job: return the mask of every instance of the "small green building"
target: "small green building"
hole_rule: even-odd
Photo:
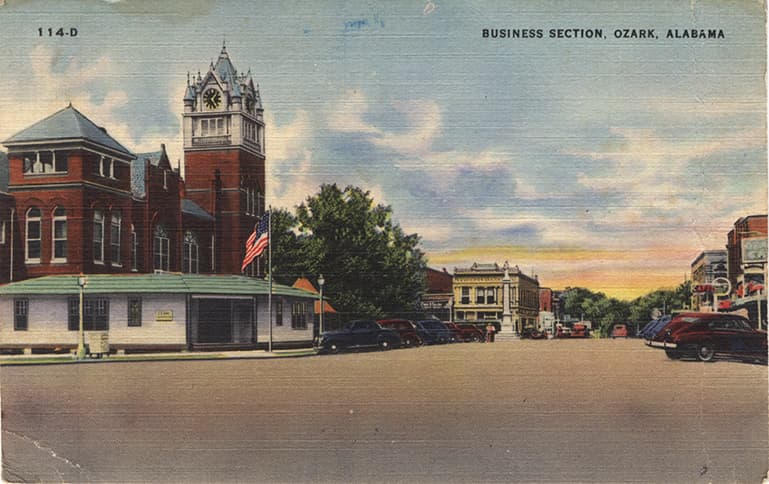
[[[0,285],[0,350],[64,350],[77,348],[80,317],[80,281],[84,282],[82,304],[84,329],[87,343],[89,332],[107,333],[110,348],[120,351],[154,351],[222,349],[253,349],[267,346],[271,339],[274,346],[310,346],[313,338],[313,308],[318,295],[304,290],[276,284],[272,285],[271,326],[268,305],[269,285],[267,281],[244,276],[162,273],[158,274],[113,274],[85,275],[82,280],[76,275],[48,276]]]

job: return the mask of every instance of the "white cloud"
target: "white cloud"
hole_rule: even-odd
[[[329,129],[344,133],[355,133],[361,135],[374,146],[406,155],[416,156],[428,153],[434,141],[440,134],[442,125],[441,110],[437,102],[433,100],[398,100],[389,102],[388,106],[404,117],[407,130],[397,130],[387,129],[365,120],[366,115],[370,115],[370,104],[364,93],[359,90],[352,90],[345,93],[344,97],[331,105],[339,107],[329,114],[327,122]]]
[[[104,93],[101,101],[95,101],[91,84],[115,73],[115,66],[109,57],[103,56],[87,64],[81,62],[77,59],[69,59],[63,73],[54,73],[54,64],[60,61],[58,52],[53,48],[43,45],[38,45],[29,52],[29,65],[31,75],[26,83],[18,86],[14,96],[35,100],[24,104],[24,109],[11,109],[12,100],[0,97],[0,139],[6,139],[21,130],[66,107],[68,102],[96,123],[106,128],[112,136],[130,149],[136,140],[133,129],[116,115],[116,111],[126,106],[131,100],[125,91],[118,89],[111,89]]]

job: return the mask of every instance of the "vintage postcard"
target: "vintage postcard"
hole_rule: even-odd
[[[295,1],[0,0],[0,382],[2,479],[14,482],[762,482],[769,471],[767,360],[767,193],[766,2],[758,0],[400,1],[391,2]]]

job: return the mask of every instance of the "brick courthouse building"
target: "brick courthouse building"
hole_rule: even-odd
[[[206,74],[189,77],[183,101],[184,179],[179,166],[172,166],[163,144],[157,153],[134,154],[71,104],[3,141],[8,151],[7,192],[0,192],[0,283],[19,284],[26,279],[74,274],[117,275],[177,272],[191,274],[240,275],[246,240],[265,208],[265,158],[263,110],[259,91],[249,73],[237,73],[224,46],[216,62],[211,64]],[[262,272],[253,265],[248,270],[250,277]],[[5,287],[6,294],[20,294]],[[14,307],[15,313],[24,309]]]

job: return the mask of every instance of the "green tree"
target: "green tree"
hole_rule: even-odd
[[[380,317],[388,313],[415,310],[425,287],[426,262],[423,253],[419,248],[420,239],[416,234],[408,235],[392,220],[392,207],[376,204],[368,192],[350,185],[342,190],[335,184],[324,184],[318,193],[309,197],[296,210],[295,216],[283,211],[276,212],[273,222],[273,260],[275,279],[287,283],[302,275],[315,276],[322,273],[326,281],[325,292],[337,310],[351,317],[359,316]]]
[[[292,285],[297,278],[307,276],[312,278],[313,274],[307,272],[304,241],[297,232],[298,223],[296,217],[286,210],[282,209],[273,209],[271,216],[271,224],[273,277],[276,282],[286,285]],[[265,260],[262,264],[267,264]]]

